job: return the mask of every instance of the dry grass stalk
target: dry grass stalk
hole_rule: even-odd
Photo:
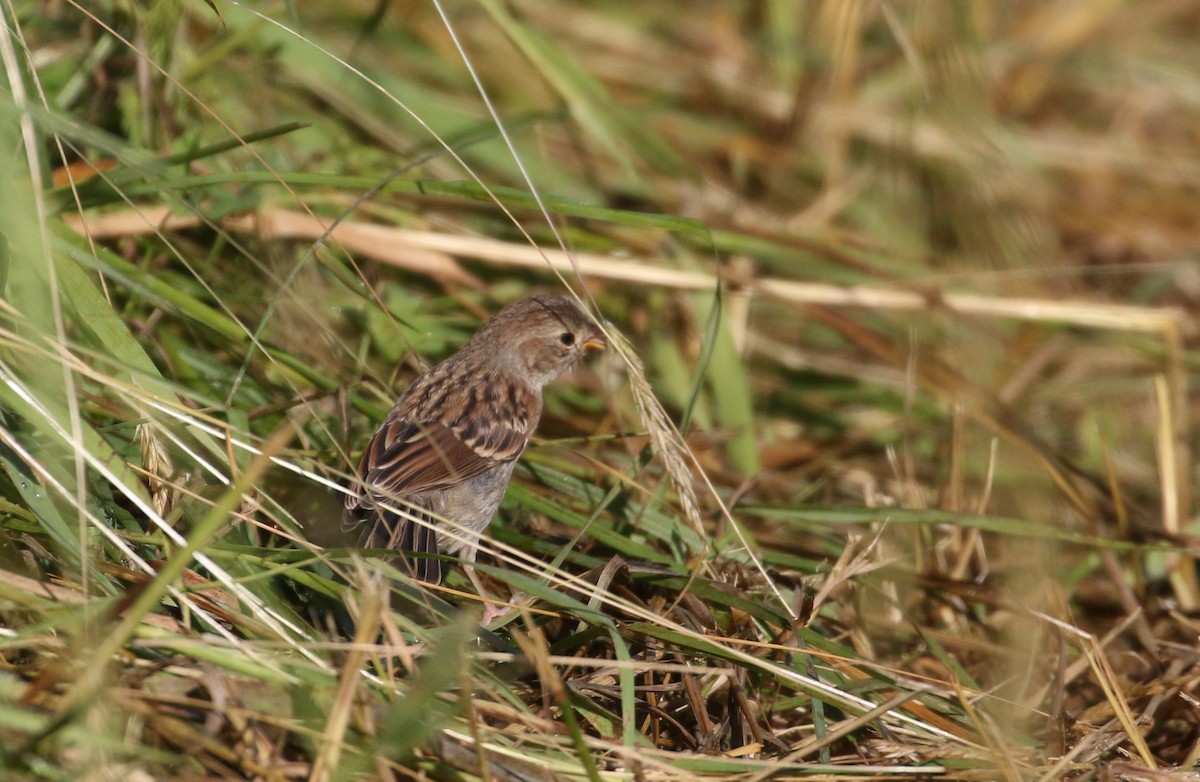
[[[713,291],[721,279],[713,274],[660,267],[646,259],[621,259],[586,253],[569,253],[492,239],[389,227],[344,220],[330,230],[324,222],[311,216],[281,209],[272,209],[251,217],[225,219],[221,225],[232,230],[270,237],[314,241],[327,237],[346,250],[412,271],[448,280],[465,279],[463,270],[450,259],[458,257],[535,270],[549,268],[565,274],[578,270],[581,276],[681,290]],[[948,293],[929,295],[914,291],[798,282],[793,280],[738,277],[739,288],[796,304],[906,311],[917,311],[943,307],[963,315],[986,316],[1162,335],[1168,332],[1189,334],[1196,324],[1182,309]],[[197,217],[173,215],[167,208],[148,208],[134,212],[120,212],[87,219],[86,225],[75,216],[66,217],[69,226],[98,240],[193,228],[204,223]]]
[[[1139,756],[1149,769],[1155,769],[1157,765],[1134,716],[1128,705],[1128,700],[1121,691],[1117,677],[1110,664],[1102,646],[1096,637],[1056,618],[1035,612],[1040,618],[1082,641],[1081,649],[1088,664],[1092,669],[1096,680],[1103,690],[1107,701]]]

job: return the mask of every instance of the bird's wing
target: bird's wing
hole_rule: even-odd
[[[420,423],[397,418],[384,424],[370,442],[360,461],[358,472],[363,484],[376,498],[403,497],[451,487],[519,457],[529,439],[529,427],[517,422],[498,422],[486,427],[473,423],[450,425],[439,422]],[[363,487],[354,495],[347,496],[347,507],[352,509],[364,505]]]
[[[529,439],[530,428],[517,421],[506,425],[494,424],[487,428],[463,424],[452,426],[441,423],[418,423],[397,418],[389,421],[376,433],[362,457],[358,471],[361,481],[347,496],[343,527],[350,529],[368,520],[359,544],[374,548],[388,548],[401,552],[401,562],[418,580],[439,584],[442,574],[435,523],[422,501],[404,508],[404,500],[427,492],[450,488],[519,457]],[[387,509],[389,497],[394,507],[405,509],[406,516]]]

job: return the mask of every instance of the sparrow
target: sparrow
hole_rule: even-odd
[[[420,581],[438,585],[444,570],[437,554],[461,554],[465,571],[481,597],[488,597],[474,569],[479,537],[494,516],[519,458],[540,422],[543,386],[578,364],[585,354],[605,348],[602,332],[571,298],[537,294],[509,304],[482,326],[459,351],[419,376],[404,393],[368,443],[345,499],[345,526],[362,526],[360,547],[396,549],[409,572]]]

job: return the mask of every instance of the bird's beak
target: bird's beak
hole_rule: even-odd
[[[582,344],[582,348],[585,353],[597,352],[605,350],[607,345],[602,332],[596,330],[589,335]]]

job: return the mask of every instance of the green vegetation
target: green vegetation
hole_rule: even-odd
[[[776,780],[806,778],[1025,780],[1138,778],[1200,764],[1194,480],[1197,279],[1200,61],[1193,7],[1169,0],[1036,2],[499,3],[15,2],[2,8],[0,133],[0,769],[3,780],[296,779]],[[479,602],[459,569],[436,591],[417,589],[378,551],[358,551],[340,530],[340,490],[362,445],[415,372],[453,351],[487,315],[530,289],[580,293],[626,340],[547,394],[545,419],[485,544],[480,571],[519,607],[494,628],[478,628]]]

